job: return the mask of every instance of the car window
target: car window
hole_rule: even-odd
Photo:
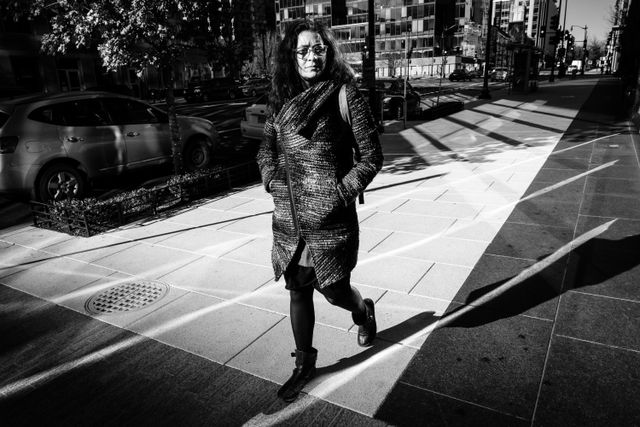
[[[123,98],[105,98],[103,101],[115,124],[133,124],[156,123],[168,123],[168,117],[166,113],[147,104],[135,100]]]
[[[46,123],[65,126],[101,126],[108,125],[110,121],[110,117],[102,107],[99,101],[95,99],[87,99],[66,102],[40,107],[31,112],[28,116],[29,119]]]

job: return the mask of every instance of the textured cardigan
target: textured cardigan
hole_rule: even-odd
[[[338,95],[341,84],[330,81],[321,81],[284,104],[281,110],[266,120],[263,140],[257,158],[265,189],[273,195],[274,209],[272,221],[273,235],[272,260],[276,281],[280,278],[291,261],[301,239],[305,242],[311,255],[320,287],[328,286],[346,276],[356,266],[359,241],[358,220],[354,201],[372,180],[382,166],[383,158],[378,135],[368,104],[355,86],[347,84],[346,91],[351,118],[351,129],[342,119],[339,108]],[[361,159],[354,164],[353,149],[357,145]]]

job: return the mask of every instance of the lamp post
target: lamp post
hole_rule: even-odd
[[[442,79],[445,73],[445,66],[447,63],[446,56],[443,54],[446,52],[444,48],[444,37],[447,32],[452,29],[458,27],[458,24],[454,24],[442,30],[441,37],[441,70],[439,82],[439,87],[436,102],[436,106],[440,105],[439,104],[440,93],[441,89]]]
[[[577,25],[572,25],[571,27],[571,31],[573,31],[573,27],[575,27],[580,28],[584,30],[583,49],[582,61],[581,68],[581,75],[584,75],[585,64],[586,60],[587,36],[587,30],[588,28],[586,24],[584,27]]]
[[[487,33],[486,37],[485,60],[483,86],[482,90],[479,96],[480,99],[491,99],[488,86],[489,74],[489,64],[491,49],[491,38],[492,24],[493,4],[493,0],[489,0],[489,8],[487,20]]]

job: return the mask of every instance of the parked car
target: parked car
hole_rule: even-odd
[[[269,91],[271,84],[270,80],[266,78],[249,78],[245,83],[240,86],[240,90],[241,90],[244,96],[253,97],[264,94]]]
[[[184,92],[184,97],[187,102],[206,102],[214,100],[233,99],[241,96],[242,92],[240,88],[241,84],[239,81],[227,77],[223,78],[218,78],[202,80],[198,78],[193,78]]]
[[[244,112],[240,123],[241,133],[244,138],[262,140],[264,129],[264,124],[266,119],[267,103],[267,98],[266,94],[257,99],[255,103],[247,107]]]
[[[403,118],[404,114],[404,79],[395,77],[380,77],[375,79],[376,90],[382,94],[382,109],[384,117],[399,119]],[[421,98],[408,81],[406,92],[408,118],[418,116],[422,113],[421,102]],[[359,85],[362,91],[366,93],[366,83],[360,80]]]
[[[463,68],[459,68],[453,70],[448,77],[450,81],[464,81],[466,80],[471,81],[472,79],[471,75],[464,69]]]
[[[490,73],[490,80],[493,81],[500,81],[504,82],[509,80],[509,69],[506,67],[495,67]]]
[[[67,198],[83,198],[94,180],[114,177],[124,173],[148,167],[169,164],[173,161],[167,113],[142,101],[127,96],[104,92],[68,92],[51,96],[39,95],[0,102],[0,192],[17,194],[22,193],[42,201],[59,200]],[[212,123],[202,118],[178,116],[183,146],[183,161],[187,170],[201,169],[209,166],[213,150],[220,139]]]

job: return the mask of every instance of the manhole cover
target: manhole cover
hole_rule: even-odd
[[[169,286],[161,282],[147,281],[137,281],[124,283],[107,289],[91,297],[85,304],[86,311],[92,314],[112,314],[137,310],[152,304],[161,299],[169,292]]]

